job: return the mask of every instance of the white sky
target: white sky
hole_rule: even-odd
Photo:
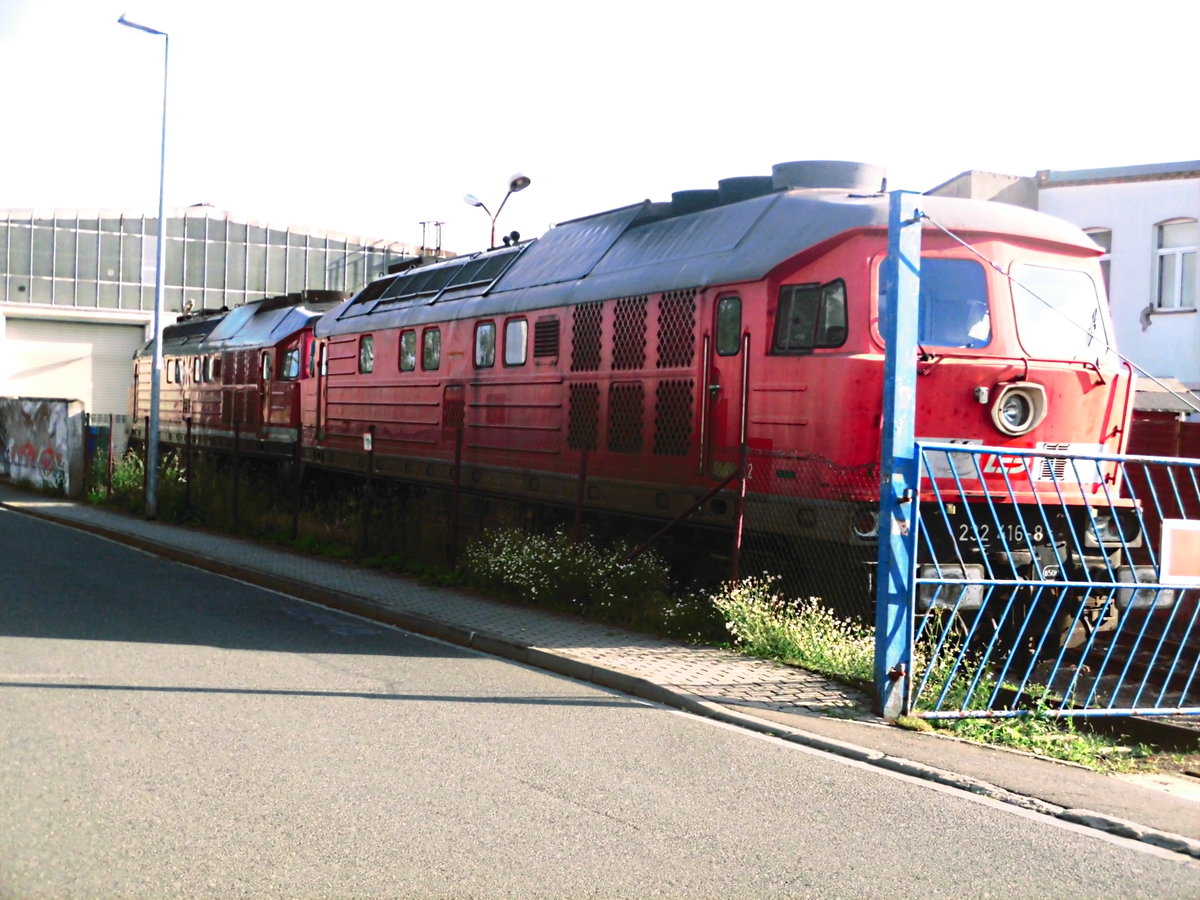
[[[117,25],[120,14],[171,33],[166,206],[205,201],[250,219],[420,242],[422,220],[443,220],[443,246],[463,253],[487,245],[489,217],[463,203],[463,193],[475,193],[495,211],[515,170],[533,178],[528,190],[510,198],[497,227],[536,236],[553,223],[685,189],[715,187],[718,178],[769,173],[773,163],[801,159],[851,159],[884,165],[892,188],[924,190],[968,168],[1012,173],[1200,159],[1200,129],[1194,107],[1200,3],[1163,0],[1138,3],[1010,0],[1004,3],[806,0],[612,0],[593,4],[451,0],[0,0],[0,79],[5,123],[0,141],[0,207],[154,209],[157,203],[163,39]]]

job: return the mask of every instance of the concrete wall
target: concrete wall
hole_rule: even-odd
[[[0,476],[40,489],[52,489],[70,498],[78,497],[82,492],[84,480],[84,404],[77,400],[0,398]]]

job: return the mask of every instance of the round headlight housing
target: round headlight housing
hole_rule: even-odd
[[[862,505],[854,511],[851,522],[851,530],[855,538],[863,541],[876,539],[878,535],[879,521],[879,510],[877,506]]]
[[[1047,404],[1045,390],[1042,385],[1028,382],[999,385],[994,392],[994,398],[991,409],[991,417],[996,428],[1005,435],[1014,436],[1024,435],[1036,428],[1046,418]]]

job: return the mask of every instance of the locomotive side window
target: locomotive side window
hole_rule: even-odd
[[[400,340],[399,367],[401,371],[413,371],[416,367],[416,358],[417,348],[416,331],[408,330],[401,333]]]
[[[365,335],[360,338],[358,357],[358,371],[365,374],[373,372],[374,362],[374,342],[373,335]]]
[[[847,336],[845,283],[839,279],[825,284],[786,285],[781,288],[776,320],[773,352],[780,354],[808,353],[817,348],[838,347],[845,343]]]
[[[193,383],[200,383],[202,380],[202,371],[203,359],[198,356],[193,358],[193,364],[192,379]]]
[[[506,366],[519,366],[525,364],[527,351],[526,347],[528,328],[528,323],[525,318],[506,321],[505,328],[504,362]]]
[[[308,343],[307,352],[306,370],[309,377],[315,377],[315,366],[316,342],[313,341]]]
[[[270,381],[272,373],[271,357],[269,352],[264,352],[261,357],[260,373],[263,381]]]
[[[428,371],[437,370],[440,366],[440,328],[427,328],[423,333],[422,362],[422,369]]]
[[[300,374],[300,352],[299,348],[293,348],[285,350],[280,369],[280,378],[287,380],[296,380]]]
[[[474,358],[476,368],[485,368],[494,366],[495,354],[496,326],[494,322],[490,321],[477,324],[475,334],[475,345]]]
[[[716,318],[716,349],[718,354],[724,356],[737,355],[741,345],[742,313],[740,296],[722,297],[718,302]]]

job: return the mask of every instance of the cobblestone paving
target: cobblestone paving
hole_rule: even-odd
[[[90,506],[25,495],[0,485],[0,500],[9,506],[85,526],[131,535],[244,569],[274,575],[364,598],[389,609],[484,633],[520,645],[546,650],[600,667],[618,670],[673,690],[725,705],[806,714],[870,715],[871,699],[864,693],[809,672],[719,649],[692,646],[541,611],[508,605],[462,592],[425,586],[411,580],[267,547],[238,539],[121,515]]]

